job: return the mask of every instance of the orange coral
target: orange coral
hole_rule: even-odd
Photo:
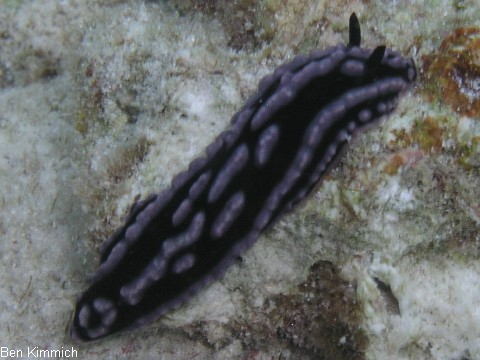
[[[476,27],[470,27],[468,28],[458,28],[452,33],[446,36],[442,42],[438,53],[424,57],[424,79],[426,83],[426,92],[430,100],[444,101],[449,104],[452,109],[459,114],[477,118],[480,114],[480,28]]]

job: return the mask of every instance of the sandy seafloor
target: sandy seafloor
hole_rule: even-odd
[[[29,348],[48,350],[74,349],[80,359],[480,359],[480,177],[480,117],[434,96],[436,80],[422,92],[422,80],[400,101],[397,111],[383,123],[354,138],[344,158],[309,199],[265,233],[226,275],[175,311],[146,327],[87,344],[77,344],[68,337],[67,328],[76,300],[97,267],[99,245],[121,222],[136,197],[160,191],[224,129],[232,116],[255,90],[260,78],[297,54],[347,41],[349,13],[358,13],[366,48],[385,44],[416,60],[421,75],[426,57],[438,52],[443,38],[459,27],[480,26],[480,4],[475,1],[282,1],[278,0],[250,1],[0,1],[0,351],[21,350],[25,359]],[[479,72],[467,84],[472,102],[479,100]],[[480,68],[480,46],[471,55],[472,68]]]

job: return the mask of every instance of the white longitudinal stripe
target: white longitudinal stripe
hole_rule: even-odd
[[[173,256],[181,250],[191,245],[198,240],[203,230],[205,219],[205,214],[201,212],[194,216],[187,230],[184,232],[172,238],[167,239],[163,242],[162,249],[155,255],[138,276],[127,284],[123,285],[120,289],[120,296],[125,302],[131,305],[135,305],[140,302],[144,294],[151,286],[165,275],[168,266],[171,258]]]
[[[231,156],[227,161],[224,167],[220,170],[215,179],[210,189],[208,196],[208,202],[211,203],[215,202],[222,195],[226,188],[237,173],[241,171],[246,164],[248,159],[249,153],[248,148],[246,144],[241,144],[235,150]]]

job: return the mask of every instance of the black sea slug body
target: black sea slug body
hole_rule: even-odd
[[[257,91],[233,118],[231,128],[218,136],[206,150],[206,156],[194,160],[186,171],[174,177],[170,188],[135,205],[124,225],[106,241],[101,250],[100,265],[88,289],[79,297],[70,330],[71,336],[78,341],[94,340],[119,331],[144,325],[185,301],[202,288],[222,275],[238,256],[255,242],[263,230],[307,195],[321,179],[350,136],[394,109],[397,97],[417,78],[413,60],[403,58],[397,53],[382,46],[373,50],[360,47],[360,28],[356,17],[353,13],[350,19],[350,43],[312,52],[309,56],[298,56],[291,62],[278,67],[273,74],[261,80]]]

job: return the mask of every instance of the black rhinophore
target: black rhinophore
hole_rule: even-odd
[[[360,47],[360,29],[356,15],[350,17],[350,37],[348,46],[340,45],[321,51],[314,51],[308,56],[300,56],[276,69],[273,74],[262,79],[256,92],[233,118],[230,129],[220,134],[206,150],[206,156],[193,161],[188,169],[175,177],[170,188],[135,205],[124,225],[106,241],[101,250],[101,262],[89,288],[79,297],[70,330],[72,337],[80,342],[94,340],[119,331],[144,325],[182,303],[202,288],[222,275],[238,256],[256,241],[261,232],[308,194],[321,179],[351,135],[393,110],[398,96],[416,79],[414,62],[383,46],[373,50]]]

